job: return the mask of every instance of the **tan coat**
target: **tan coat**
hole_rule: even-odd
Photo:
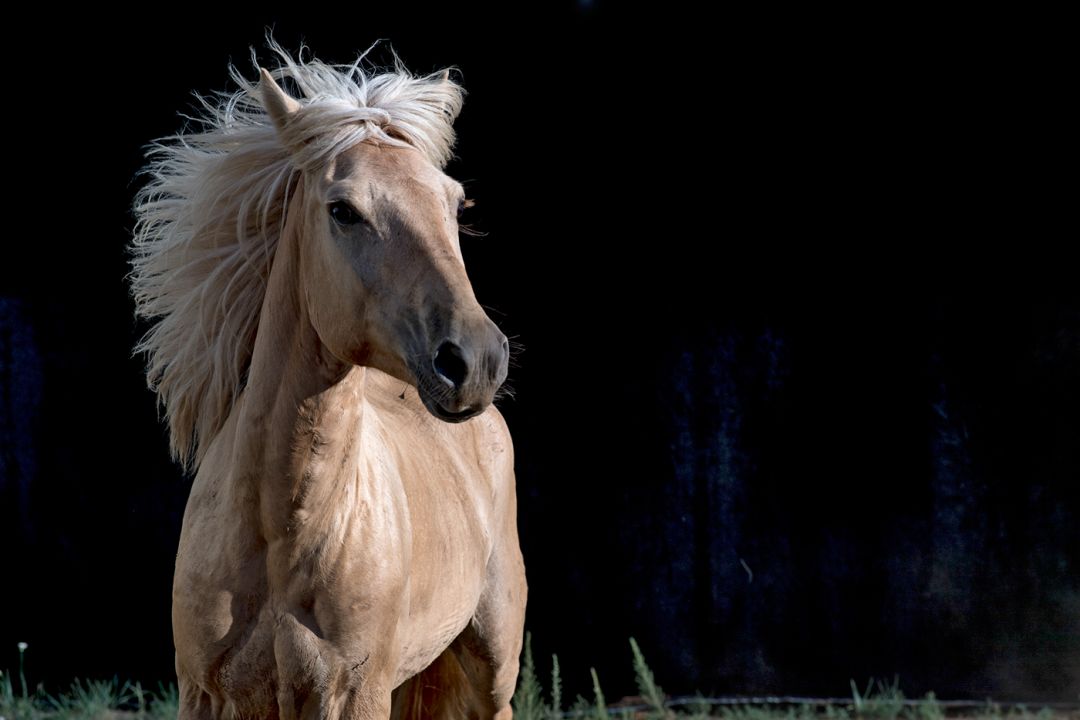
[[[455,213],[463,191],[414,147],[363,142],[341,153],[328,164],[296,175],[265,292],[245,387],[203,454],[184,517],[173,590],[173,622],[182,719],[203,718],[509,718],[521,647],[527,589],[517,535],[512,443],[501,414],[489,403],[506,375],[506,340],[475,301],[458,248]],[[262,99],[277,128],[285,134],[300,106],[265,75]]]

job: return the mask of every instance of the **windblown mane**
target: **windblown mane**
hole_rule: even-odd
[[[364,70],[362,55],[350,66],[333,66],[314,60],[295,59],[271,40],[270,48],[280,61],[272,76],[300,93],[301,108],[279,133],[261,103],[258,85],[243,78],[234,66],[229,71],[240,90],[204,98],[194,128],[152,144],[144,172],[151,179],[136,197],[131,282],[138,316],[152,323],[136,349],[148,355],[147,377],[169,421],[172,452],[187,470],[198,466],[210,442],[225,422],[243,386],[250,361],[266,286],[296,173],[319,167],[362,140],[416,147],[441,169],[449,159],[454,141],[453,122],[461,108],[464,91],[444,72],[422,77],[412,75],[398,63],[390,72]]]

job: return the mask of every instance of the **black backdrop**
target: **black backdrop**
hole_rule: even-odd
[[[584,3],[470,11],[347,7],[202,18],[141,14],[114,25],[89,11],[35,15],[9,28],[5,159],[14,193],[2,250],[0,313],[0,668],[16,666],[15,642],[27,641],[30,679],[56,686],[74,676],[170,679],[169,589],[172,560],[188,482],[168,460],[165,434],[131,348],[139,332],[123,282],[130,205],[144,142],[175,130],[192,92],[225,88],[229,59],[242,65],[269,25],[287,48],[305,40],[321,58],[344,61],[382,37],[418,72],[456,64],[469,91],[451,173],[467,182],[483,238],[464,240],[477,296],[524,349],[511,376],[517,398],[502,404],[517,445],[521,533],[531,584],[529,623],[538,657],[558,651],[569,688],[584,691],[593,664],[613,696],[632,689],[627,636],[635,635],[670,691],[846,693],[849,678],[898,677],[908,691],[954,696],[1076,700],[1080,683],[1080,290],[1059,210],[1076,201],[1059,175],[1073,165],[1063,144],[1068,94],[1055,74],[1065,61],[1046,20],[976,16],[698,17],[674,5],[636,11]]]

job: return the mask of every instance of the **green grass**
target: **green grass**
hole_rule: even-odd
[[[596,668],[590,668],[593,689],[591,699],[579,695],[567,711],[562,707],[562,680],[557,656],[552,655],[551,691],[545,692],[532,655],[531,638],[527,634],[518,686],[513,702],[514,720],[555,720],[560,718],[587,720],[943,720],[947,717],[968,720],[1080,720],[1080,713],[1075,711],[1055,713],[1044,708],[1036,712],[1022,706],[1005,709],[989,701],[983,706],[946,709],[931,692],[919,700],[908,699],[900,689],[898,677],[889,682],[870,679],[862,689],[852,679],[850,700],[826,702],[783,702],[748,699],[744,701],[711,701],[705,697],[669,699],[657,683],[640,647],[633,637],[629,640],[632,664],[638,692],[638,697],[612,705],[605,699]]]
[[[0,672],[0,719],[10,720],[175,720],[178,710],[177,692],[174,685],[162,686],[155,692],[146,691],[139,683],[120,683],[116,678],[110,681],[76,680],[65,690],[53,695],[40,686],[31,692],[27,687],[22,660],[25,647],[20,647],[20,670],[17,683],[9,672]]]
[[[566,708],[559,659],[553,654],[547,690],[540,678],[532,655],[531,638],[527,635],[517,689],[513,700],[514,720],[559,720],[573,717],[582,720],[945,720],[946,716],[975,720],[1080,720],[1080,711],[1054,713],[1044,708],[1036,711],[1020,706],[1005,708],[989,701],[981,707],[947,710],[931,692],[916,702],[905,697],[896,678],[891,682],[871,680],[862,688],[851,680],[851,699],[826,703],[816,702],[712,701],[704,697],[670,700],[658,684],[637,641],[630,639],[630,656],[638,692],[637,698],[611,705],[605,697],[596,668],[590,668],[592,697],[577,696]],[[31,691],[27,685],[24,664],[25,644],[19,644],[19,673],[0,672],[0,720],[175,720],[179,706],[175,685],[161,686],[155,691],[146,691],[141,685],[111,681],[78,680],[54,696],[39,686]]]
[[[175,687],[171,685],[156,692],[147,692],[138,684],[120,683],[116,680],[107,681],[77,680],[66,690],[54,695],[40,688],[32,693],[15,692],[6,673],[0,680],[0,719],[13,720],[175,720],[179,708]]]

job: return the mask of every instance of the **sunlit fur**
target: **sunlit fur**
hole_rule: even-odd
[[[456,209],[463,201],[461,185],[444,174],[463,91],[445,73],[415,78],[400,67],[382,74],[293,59],[273,45],[281,65],[255,84],[233,72],[240,91],[206,101],[194,129],[152,146],[148,185],[138,196],[132,280],[138,313],[152,324],[140,347],[149,357],[148,376],[170,422],[172,451],[195,475],[183,520],[174,574],[172,615],[181,720],[257,718],[264,720],[509,720],[521,646],[527,588],[517,534],[512,443],[505,422],[491,401],[506,376],[508,343],[472,294],[459,246]],[[343,223],[333,211],[343,201],[356,211]]]

